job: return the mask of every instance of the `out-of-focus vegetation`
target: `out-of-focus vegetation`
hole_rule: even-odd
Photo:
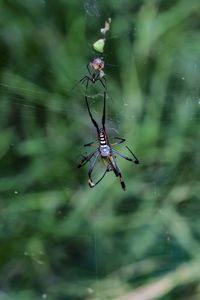
[[[66,300],[89,299],[93,300],[118,299],[142,300],[155,299],[169,300],[174,299],[200,299],[200,197],[200,158],[199,151],[200,129],[200,4],[199,0],[160,1],[156,0],[80,1],[54,0],[4,0],[0,6],[0,168],[1,172],[0,189],[0,300],[28,300],[37,299]],[[98,186],[91,190],[87,184],[87,166],[78,171],[77,164],[86,150],[82,145],[96,139],[96,134],[89,119],[84,101],[84,87],[80,85],[73,88],[77,81],[85,75],[87,63],[95,56],[91,46],[101,36],[99,30],[109,16],[113,19],[105,50],[106,69],[109,98],[107,104],[107,128],[110,136],[123,136],[141,161],[139,167],[121,159],[118,160],[127,186],[127,193],[122,192],[118,179],[110,172]],[[101,86],[92,89],[91,107],[97,118],[101,118],[102,98],[96,94],[102,92]],[[128,154],[126,148],[119,146],[120,152]]]

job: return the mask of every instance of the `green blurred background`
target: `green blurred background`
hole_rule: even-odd
[[[83,1],[57,0],[2,0],[0,6],[0,157],[0,300],[30,300],[34,299],[63,300],[101,300],[200,299],[200,170],[199,142],[200,138],[200,4],[199,0],[134,0],[102,1],[88,0]],[[86,151],[83,144],[96,139],[96,133],[89,119],[84,100],[84,86],[78,85],[74,88],[78,80],[86,74],[86,64],[96,56],[90,45],[102,36],[99,31],[108,17],[112,17],[112,24],[105,47],[106,74],[108,83],[107,120],[107,130],[110,137],[119,136],[127,138],[127,144],[142,162],[139,167],[119,158],[119,164],[127,186],[127,192],[123,192],[117,178],[110,172],[96,188],[90,189],[87,184],[87,166],[79,170],[77,164]],[[102,101],[102,87],[98,84],[89,90],[91,107],[97,119],[101,119]],[[116,148],[124,154],[129,154],[123,145]]]

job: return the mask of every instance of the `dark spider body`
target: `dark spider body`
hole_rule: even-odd
[[[105,108],[106,96],[106,92],[104,92],[104,102],[102,120],[102,126],[100,129],[97,123],[94,119],[91,113],[86,95],[85,97],[86,103],[91,120],[97,131],[98,140],[99,144],[94,144],[93,142],[83,145],[90,148],[92,146],[97,147],[95,151],[91,153],[87,156],[82,159],[78,166],[80,168],[93,158],[93,160],[90,165],[88,173],[88,183],[91,188],[95,186],[103,179],[107,172],[112,171],[115,173],[116,177],[119,177],[121,185],[124,191],[126,190],[126,187],[122,177],[122,175],[117,163],[116,158],[116,154],[127,160],[136,163],[134,164],[139,164],[139,161],[130,149],[126,146],[135,159],[130,158],[122,154],[116,150],[112,148],[112,146],[123,143],[126,140],[121,138],[116,137],[117,142],[113,144],[109,144],[108,138],[106,133],[105,124]],[[99,158],[102,159],[106,166],[105,171],[99,180],[95,183],[93,181],[91,176],[94,168]]]
[[[86,82],[86,90],[87,90],[89,82],[95,83],[98,81],[100,81],[103,87],[106,89],[106,83],[105,74],[103,70],[105,66],[105,64],[102,57],[96,57],[94,60],[87,64],[87,68],[89,75],[90,76],[86,75],[81,79],[80,78],[79,82],[84,83]],[[96,72],[92,73],[90,69],[94,70]]]

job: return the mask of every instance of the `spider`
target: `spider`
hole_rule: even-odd
[[[87,64],[87,69],[89,73],[89,77],[88,75],[86,75],[81,79],[77,82],[85,83],[86,81],[86,92],[87,90],[87,89],[89,81],[93,83],[94,83],[99,80],[104,88],[106,89],[106,83],[105,74],[103,70],[105,65],[104,60],[103,62],[103,57],[98,57],[94,59],[94,60]],[[92,74],[90,68],[94,70],[95,72],[93,73]]]
[[[98,140],[98,144],[94,144],[93,142],[83,145],[86,147],[97,147],[95,151],[86,156],[85,155],[77,167],[80,168],[93,158],[89,168],[88,175],[88,183],[91,189],[94,187],[103,179],[107,172],[112,171],[115,173],[116,177],[119,177],[122,189],[125,191],[126,190],[126,186],[123,180],[121,172],[116,160],[116,154],[127,160],[136,163],[134,164],[139,164],[139,160],[137,158],[133,153],[127,145],[126,147],[132,155],[133,155],[134,159],[128,157],[122,154],[116,150],[111,147],[125,142],[125,139],[117,137],[115,136],[116,142],[112,144],[109,143],[108,138],[106,131],[105,125],[106,103],[106,92],[104,92],[104,100],[103,109],[102,122],[102,126],[100,129],[97,123],[93,117],[89,107],[88,100],[86,94],[85,97],[86,103],[90,118],[97,131]],[[95,183],[92,179],[92,173],[95,166],[98,160],[98,157],[102,159],[106,165],[105,171],[99,180]]]

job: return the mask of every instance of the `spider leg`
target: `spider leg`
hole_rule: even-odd
[[[122,189],[125,191],[126,191],[126,186],[124,180],[123,182],[123,178],[120,171],[119,173],[119,177]]]
[[[72,87],[70,91],[72,91],[76,88],[79,83],[84,83],[85,80],[88,80],[88,76],[84,76],[84,77],[80,79],[80,80],[76,82],[74,86]]]
[[[96,149],[96,150],[88,155],[83,157],[83,159],[82,159],[77,167],[80,168],[85,165],[88,161],[90,161],[91,158],[97,153],[98,149]]]
[[[116,137],[113,138],[119,141],[118,142],[112,143],[111,146],[117,145],[122,143],[126,141],[124,138]]]
[[[106,110],[106,92],[104,92],[104,99],[103,110],[102,121],[102,125],[105,132],[105,124]]]
[[[102,85],[105,89],[106,91],[107,89],[107,82],[105,78],[103,76],[102,78],[98,78],[98,79],[101,83]],[[104,82],[102,80],[103,78]]]
[[[103,178],[104,178],[106,174],[109,170],[108,171],[108,167],[107,167],[100,179],[95,183],[93,183],[94,185],[89,187],[91,187],[91,188],[95,186],[100,182],[101,182]]]
[[[98,81],[99,79],[100,81],[100,74],[98,72],[95,76],[95,74],[93,75],[94,77],[94,82]]]
[[[89,81],[93,82],[91,78],[90,77],[86,75],[87,76],[85,76],[80,80],[78,82],[79,84],[81,82],[83,85],[86,81],[86,92],[88,87]]]
[[[88,183],[91,188],[95,186],[95,184],[92,180],[91,175],[98,159],[100,154],[99,151],[98,151],[93,161],[90,166],[88,173],[88,178],[89,176]]]
[[[88,77],[87,76],[86,89],[85,91],[87,92],[88,85],[89,83],[89,79],[90,81],[92,80]]]
[[[117,151],[118,150],[112,149],[112,152],[116,154],[129,161],[131,161],[135,163],[135,164],[139,164],[139,161],[129,148],[126,146],[127,148],[131,153],[135,159],[134,161],[133,159],[126,156]]]
[[[126,147],[133,156],[135,159],[135,163],[138,164],[139,164],[139,160],[137,158],[128,146],[126,146]]]
[[[123,190],[126,191],[126,186],[121,173],[120,168],[119,168],[116,160],[114,156],[112,154],[112,158],[114,162],[115,166],[113,167],[115,167],[120,180],[120,183]]]
[[[109,162],[108,167],[109,167],[108,169],[109,171],[113,171],[115,174],[117,178],[119,175],[119,171],[118,173],[119,169],[119,168],[116,167],[116,160],[114,160],[114,156],[112,155],[110,155],[108,159]]]
[[[84,78],[82,78],[80,82],[83,84],[86,82],[86,91],[87,93],[87,89],[88,87],[89,81],[91,81],[91,78],[87,76],[84,76]]]
[[[79,80],[78,83],[84,83],[85,80],[87,80],[88,76],[85,76]]]
[[[97,123],[93,117],[91,112],[90,109],[88,102],[87,96],[85,94],[85,98],[88,111],[90,118],[97,131],[98,135],[99,133],[99,128]]]

